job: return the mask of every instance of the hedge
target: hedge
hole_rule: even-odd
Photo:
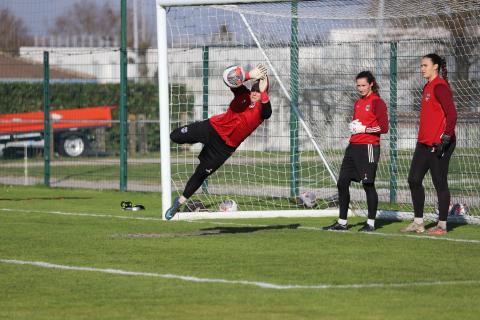
[[[52,83],[50,87],[50,109],[64,109],[110,105],[118,106],[120,97],[119,84],[71,83]],[[43,111],[43,83],[14,82],[12,83],[0,83],[0,114],[26,112]],[[127,104],[129,114],[145,114],[148,120],[159,119],[158,102],[158,85],[150,83],[128,83]],[[170,98],[172,122],[178,121],[181,113],[189,115],[193,112],[194,98],[192,93],[187,92],[185,85],[173,84],[171,88]],[[147,127],[147,139],[150,150],[159,150],[159,124],[151,124]],[[109,148],[118,149],[119,137],[119,126],[113,126],[106,137]],[[112,113],[113,119],[119,120],[119,108],[115,108]]]
[[[50,85],[50,109],[63,109],[98,106],[105,105],[119,105],[119,101],[120,93],[118,84],[72,83],[55,83]],[[0,83],[0,113],[13,113],[39,111],[43,111],[43,83],[14,82],[12,83]],[[158,119],[158,85],[150,83],[129,83],[127,92],[128,102],[128,113],[137,114],[141,113],[146,114],[147,119]],[[177,115],[181,112],[191,113],[193,109],[193,105],[194,101],[193,94],[187,92],[185,85],[172,84],[171,88],[170,101],[172,108],[172,115]],[[114,116],[118,120],[118,109]]]

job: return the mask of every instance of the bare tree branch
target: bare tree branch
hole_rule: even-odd
[[[20,46],[25,45],[31,45],[32,41],[32,37],[29,34],[29,32],[22,19],[17,17],[8,9],[0,9],[0,50],[13,55],[17,55]]]

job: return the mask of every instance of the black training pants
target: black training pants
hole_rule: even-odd
[[[170,137],[173,142],[180,144],[188,144],[201,143],[204,145],[198,157],[200,162],[195,171],[186,184],[183,194],[187,199],[191,197],[207,178],[217,170],[234,152],[236,148],[226,145],[219,135],[211,125],[208,119],[200,122],[192,123],[186,126],[180,127],[171,132]]]
[[[437,192],[439,211],[439,221],[447,221],[448,209],[450,202],[450,192],[448,186],[448,182],[447,178],[450,158],[455,148],[455,142],[452,142],[445,151],[443,157],[439,157],[433,152],[431,147],[420,143],[417,143],[411,164],[408,181],[411,193],[415,217],[422,218],[424,209],[425,197],[424,187],[422,183],[426,173],[429,169],[436,192]]]

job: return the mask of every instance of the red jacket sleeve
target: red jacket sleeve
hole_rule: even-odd
[[[372,127],[367,127],[365,132],[368,133],[375,133],[384,134],[388,132],[389,128],[387,108],[385,102],[381,99],[375,99],[372,104],[373,106],[373,113],[375,114],[378,126]]]
[[[440,103],[445,114],[446,118],[446,123],[445,134],[452,136],[454,135],[457,118],[457,113],[453,98],[451,91],[445,84],[440,84],[434,87],[434,93],[436,98]]]

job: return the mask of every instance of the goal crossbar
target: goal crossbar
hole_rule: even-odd
[[[205,5],[226,4],[239,4],[258,3],[258,0],[227,0],[223,1],[215,0],[156,0],[157,6],[169,7],[172,6],[177,6],[200,5]],[[285,0],[262,0],[262,2],[289,2],[291,1]]]

